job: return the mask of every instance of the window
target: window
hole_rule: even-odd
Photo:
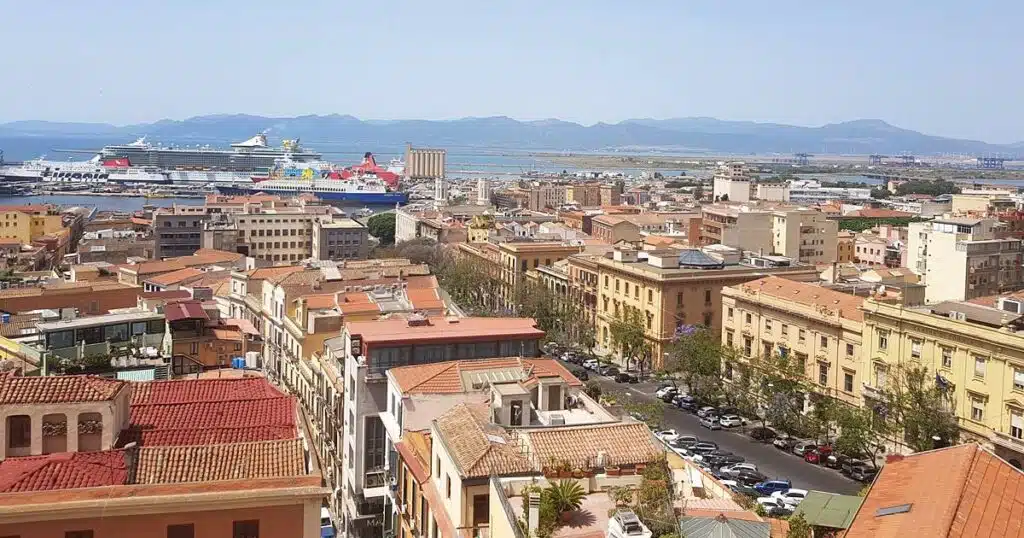
[[[708,290],[705,290],[705,303],[707,304],[711,304],[712,300],[712,292],[710,289],[706,289]]]
[[[821,336],[820,339],[820,346],[823,350],[828,348],[828,342],[829,340],[827,336]]]
[[[976,396],[971,396],[971,420],[978,422],[984,421],[985,411],[985,402],[983,398]]]
[[[1013,385],[1013,389],[1019,391],[1024,391],[1024,370],[1014,368]]]
[[[604,286],[606,289],[609,285],[609,277],[606,275],[604,278]]]
[[[677,306],[682,306],[683,304],[683,292],[677,292],[677,298],[676,296],[677,302]],[[731,315],[732,309],[732,308],[729,309],[730,313],[730,319],[732,315],[732,313]]]
[[[712,323],[713,313],[709,311],[710,312],[704,312],[703,317],[703,325],[706,327],[711,327]]]
[[[31,418],[27,415],[16,415],[8,417],[8,429],[7,434],[9,448],[27,448],[31,446]]]
[[[942,363],[942,367],[948,369],[952,368],[953,355],[953,351],[951,348],[943,347],[941,349]]]
[[[854,374],[849,372],[844,372],[844,391],[849,392],[853,392],[854,380]]]
[[[875,365],[874,371],[875,377],[875,387],[881,389],[887,387],[887,370],[885,366],[881,365]]]
[[[798,339],[799,343],[805,343],[806,339],[806,331],[803,329],[799,329],[798,332]]]
[[[788,325],[786,324],[781,324],[781,334],[783,337],[788,336]]]
[[[745,324],[749,324],[748,325],[752,323],[752,316],[750,313],[746,313],[745,316]]]
[[[1021,439],[1024,434],[1024,412],[1018,409],[1011,409],[1010,414],[1011,418],[1010,433],[1011,436],[1017,439]]]
[[[650,288],[647,292],[647,300],[649,303],[653,302],[653,290],[650,290]]]
[[[974,370],[974,377],[984,378],[986,373],[986,359],[987,358],[975,355],[974,358],[975,363]]]
[[[819,363],[819,379],[818,381],[820,385],[828,385],[828,379],[829,365],[826,363]]]
[[[773,327],[772,326],[772,321],[769,319],[765,319],[764,323],[764,327],[766,332],[772,332]]]
[[[436,455],[435,460],[435,476],[439,476],[440,475],[441,467],[440,457]]]
[[[920,359],[921,355],[921,351],[922,341],[918,339],[911,339],[911,357],[915,359]]]
[[[748,357],[752,356],[752,338],[744,336],[744,355]]]
[[[879,330],[878,333],[878,348],[882,350],[887,350],[888,344],[888,332]]]
[[[451,479],[450,475],[446,475],[446,498],[450,499],[451,497]]]
[[[854,355],[855,349],[854,345],[850,343],[846,344],[846,355],[851,357]]]
[[[167,538],[194,538],[194,524],[176,524],[176,525],[167,525]]]
[[[732,320],[734,316],[734,309],[731,307],[729,307],[727,311],[727,315],[728,319]]]
[[[620,288],[620,280],[618,279],[616,279],[615,284],[615,291],[618,292],[619,292]]]
[[[233,521],[233,538],[259,538],[259,520],[245,520],[243,521]]]
[[[92,530],[77,530],[75,531],[66,531],[64,534],[65,538],[93,538],[94,534]]]
[[[733,344],[734,333],[731,330],[726,333],[726,344],[731,347]]]

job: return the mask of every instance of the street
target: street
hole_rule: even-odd
[[[717,443],[720,448],[741,456],[748,462],[756,464],[760,472],[771,478],[790,479],[794,488],[855,495],[865,485],[842,476],[837,470],[804,462],[799,456],[777,449],[772,445],[760,443],[741,433],[739,427],[732,430],[710,430],[701,426],[696,415],[663,403],[664,409],[664,422],[666,428],[674,429],[681,434],[695,435],[700,439]],[[657,387],[656,383],[621,384],[591,371],[589,380],[596,380],[605,392],[628,392],[635,400],[662,403],[653,393]]]

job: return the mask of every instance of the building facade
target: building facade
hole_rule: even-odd
[[[827,219],[823,213],[808,209],[787,209],[774,211],[772,216],[773,232],[773,254],[785,256],[806,263],[831,263],[837,261],[838,223]]]

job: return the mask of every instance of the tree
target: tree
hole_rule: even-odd
[[[749,359],[751,373],[756,378],[752,381],[753,393],[758,399],[761,410],[760,417],[764,427],[769,416],[775,427],[785,431],[796,432],[802,428],[802,412],[804,404],[805,386],[805,365],[792,354],[775,353],[767,356],[759,356]]]
[[[887,199],[891,197],[891,193],[888,189],[884,188],[873,188],[870,192],[871,198],[880,199]]]
[[[443,248],[435,241],[429,238],[417,238],[407,241],[403,241],[396,244],[392,247],[381,248],[374,252],[374,257],[379,258],[404,258],[413,263],[424,263],[429,265],[436,274],[437,266],[443,262],[444,254]]]
[[[677,330],[670,348],[666,369],[674,373],[682,374],[685,383],[693,396],[706,401],[717,399],[722,392],[722,358],[725,350],[708,328],[693,326],[682,326]]]
[[[602,392],[601,386],[596,380],[592,380],[587,382],[584,392],[590,397],[596,401],[600,399]]]
[[[650,358],[650,347],[645,335],[646,329],[640,310],[627,308],[612,321],[609,327],[609,331],[612,345],[619,350],[625,360],[628,368],[629,360],[634,360],[641,375],[645,364]]]
[[[812,538],[812,528],[811,526],[804,517],[802,513],[796,514],[789,518],[789,529],[787,534],[787,538]]]
[[[833,445],[838,452],[854,457],[863,457],[875,465],[878,456],[885,452],[885,441],[892,433],[889,421],[875,415],[874,409],[861,407],[843,406],[838,408],[837,417],[837,423],[840,433]]]
[[[950,391],[942,379],[930,373],[926,367],[901,365],[893,365],[894,371],[885,393],[885,402],[882,411],[902,434],[905,443],[915,451],[931,450],[940,446],[948,446],[958,442],[959,430],[957,419],[953,411],[955,407]]]
[[[367,226],[369,234],[375,237],[380,241],[382,245],[390,245],[395,243],[396,212],[391,212],[381,213],[374,215],[368,219]]]

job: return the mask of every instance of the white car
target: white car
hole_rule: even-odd
[[[756,500],[758,505],[762,507],[769,516],[776,516],[789,515],[794,512],[794,507],[787,504],[780,499],[773,497],[761,497]]]
[[[655,396],[660,399],[670,392],[678,392],[677,388],[673,386],[666,386],[668,387],[663,387],[655,392]]]
[[[806,490],[792,488],[785,491],[777,491],[772,493],[771,497],[778,499],[790,506],[795,508],[805,498],[808,493]]]
[[[585,369],[594,370],[598,367],[599,363],[598,359],[589,359],[584,361],[582,365]]]
[[[743,425],[744,421],[742,418],[737,415],[724,415],[719,420],[720,424],[724,427],[735,427]]]
[[[721,468],[720,472],[729,476],[734,476],[745,470],[747,471],[758,472],[758,469],[756,465],[752,463],[736,463],[738,464],[729,465]]]
[[[664,430],[655,432],[655,436],[667,443],[669,443],[679,438],[680,434],[673,429]]]
[[[711,412],[715,412],[713,411],[717,408],[710,406],[705,406],[697,410],[697,416],[702,418],[709,414]]]

